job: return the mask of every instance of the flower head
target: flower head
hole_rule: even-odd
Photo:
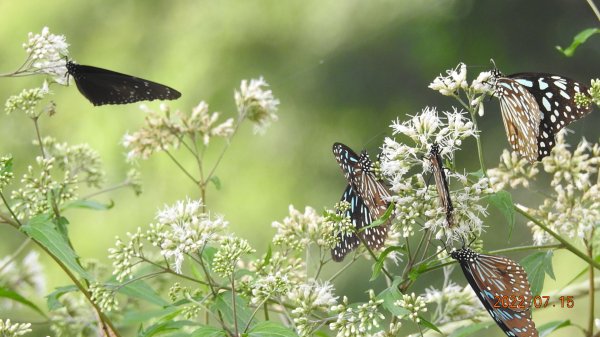
[[[12,337],[21,336],[26,334],[32,331],[30,323],[11,323],[10,319],[4,320],[0,320],[0,335],[4,337]]]
[[[37,73],[44,73],[50,75],[56,83],[65,85],[67,82],[67,75],[66,61],[68,54],[68,46],[65,36],[61,35],[55,35],[50,33],[48,27],[44,27],[41,33],[37,34],[29,33],[28,41],[22,45],[28,55],[28,61],[24,68]]]
[[[378,307],[383,303],[383,299],[377,299],[373,290],[369,290],[369,302],[355,306],[350,306],[348,302],[348,298],[344,297],[341,304],[332,306],[331,310],[338,313],[336,321],[329,325],[330,329],[337,332],[336,337],[358,337],[365,336],[380,326],[380,321],[386,317],[378,311]]]
[[[273,122],[278,120],[277,112],[279,103],[279,100],[274,98],[272,91],[262,88],[269,86],[262,76],[258,79],[253,79],[248,82],[247,80],[242,80],[240,90],[235,92],[235,99],[239,115],[243,118],[247,118],[255,124],[254,129],[254,133],[264,133],[267,127]]]
[[[37,118],[43,113],[43,109],[38,108],[39,103],[50,93],[47,83],[45,81],[41,88],[25,89],[17,95],[12,96],[8,98],[5,104],[5,110],[7,114],[17,111],[21,111],[31,118]]]
[[[426,302],[424,298],[420,296],[416,296],[414,292],[409,295],[407,294],[403,294],[401,299],[394,302],[394,305],[401,307],[409,311],[409,318],[418,324],[420,322],[419,313],[427,311]]]
[[[456,68],[452,69],[446,71],[447,76],[438,75],[434,80],[428,87],[432,89],[438,91],[443,95],[448,96],[455,95],[459,89],[466,89],[468,85],[466,81],[467,72],[465,63],[459,63]]]

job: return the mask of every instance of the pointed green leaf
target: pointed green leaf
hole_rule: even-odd
[[[70,292],[74,292],[78,291],[78,288],[74,285],[68,285],[70,286],[65,286],[56,288],[53,292],[46,296],[47,300],[47,305],[49,310],[52,311],[63,307],[63,305],[59,300],[60,297],[65,294]]]
[[[226,291],[217,295],[215,302],[212,306],[213,310],[219,310],[221,313],[226,323],[233,325],[234,321],[234,315],[237,319],[237,323],[238,327],[243,327],[247,326],[250,319],[252,315],[249,307],[247,301],[236,294],[235,299],[235,316],[234,311],[233,299],[231,291]]]
[[[292,330],[278,323],[272,322],[261,322],[256,324],[253,328],[249,330],[247,336],[252,337],[297,337],[298,335]]]
[[[21,227],[21,230],[45,248],[51,254],[62,262],[70,269],[86,279],[90,280],[92,279],[91,275],[80,266],[77,260],[77,256],[64,237],[57,229],[55,225],[50,219],[48,215],[39,215],[34,217],[25,225]]]
[[[569,57],[573,56],[578,46],[586,42],[587,39],[596,34],[600,33],[600,28],[589,28],[582,31],[575,36],[570,46],[564,49],[560,46],[556,46],[556,49],[563,53],[565,56]]]
[[[546,252],[537,252],[530,255],[521,260],[521,264],[527,272],[529,281],[531,288],[532,296],[539,296],[543,288],[545,276],[547,274],[554,279],[554,275],[552,267],[552,261],[553,253],[551,250]]]
[[[539,332],[539,337],[544,337],[548,336],[553,332],[561,328],[566,327],[571,325],[571,324],[570,320],[563,320],[561,321],[555,321],[549,322],[540,326],[537,328]]]
[[[43,311],[33,303],[25,298],[16,292],[7,288],[0,286],[0,298],[6,298],[22,304],[32,309],[37,312],[44,317],[47,317]]]
[[[126,295],[147,301],[147,302],[155,304],[159,306],[165,306],[169,304],[169,302],[165,300],[152,288],[148,284],[142,280],[138,280],[119,288],[118,292]]]
[[[391,246],[385,249],[379,256],[375,264],[373,264],[372,269],[373,269],[372,274],[370,281],[376,280],[379,275],[380,275],[383,268],[386,257],[391,253],[395,251],[407,252],[403,244],[402,246]]]
[[[419,316],[420,321],[419,324],[420,325],[424,327],[435,331],[443,335],[443,334],[439,328],[434,324],[425,319],[421,316]]]
[[[378,219],[372,222],[370,225],[362,227],[360,230],[361,232],[369,228],[376,227],[386,223],[391,216],[395,207],[395,203],[390,203],[390,204],[385,213]]]
[[[509,239],[511,235],[514,228],[515,220],[515,211],[511,195],[508,191],[501,190],[493,194],[488,197],[488,201],[501,212],[504,216],[508,223],[509,229]]]
[[[399,283],[400,285],[401,279],[397,277],[393,282],[391,286],[379,293],[377,297],[378,300],[383,300],[383,307],[389,312],[396,316],[401,317],[410,313],[407,309],[396,305],[395,302],[403,298],[398,288]]]
[[[209,326],[202,326],[194,331],[188,336],[191,337],[227,337],[226,332],[222,329],[217,328]]]
[[[182,321],[166,320],[152,325],[137,335],[140,337],[149,337],[158,335],[170,332],[174,332],[178,331],[187,326],[193,326],[198,324],[191,321],[183,320]]]

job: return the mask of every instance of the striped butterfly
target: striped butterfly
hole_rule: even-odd
[[[531,307],[532,295],[526,273],[522,267],[514,261],[504,257],[479,254],[468,248],[451,251],[450,256],[458,261],[468,282],[490,315],[507,336],[514,337],[538,337],[538,332],[535,327],[535,323],[531,319]],[[498,298],[502,301],[505,297],[509,299],[509,305],[498,305]]]
[[[588,87],[583,84],[562,76],[543,73],[520,73],[504,76],[496,69],[492,72],[493,86],[496,95],[500,101],[500,107],[507,136],[513,150],[523,156],[531,162],[538,161],[547,156],[555,145],[555,134],[568,124],[589,114],[592,109],[591,105],[582,106],[576,103],[575,98],[577,93],[589,96]]]
[[[383,216],[390,204],[389,200],[390,194],[387,188],[378,180],[373,171],[373,163],[365,150],[358,155],[348,147],[340,143],[334,143],[333,148],[333,153],[344,174],[348,183],[341,200],[348,202],[350,206],[345,215],[351,219],[355,231],[338,234],[338,244],[331,250],[332,259],[338,262],[342,261],[347,254],[358,246],[361,238],[372,249],[377,249],[383,246],[386,238],[389,222],[378,226],[361,230],[364,227],[369,226],[374,220]]]
[[[449,229],[455,225],[453,213],[454,210],[450,196],[448,182],[442,163],[442,159],[439,146],[436,142],[431,147],[429,155],[427,157],[431,165],[438,195],[441,207],[443,208],[446,214],[446,219]]]

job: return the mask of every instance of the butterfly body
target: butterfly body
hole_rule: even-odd
[[[509,141],[513,150],[522,155],[532,162],[549,155],[555,144],[555,134],[572,122],[583,117],[591,112],[591,105],[587,106],[578,105],[575,100],[576,93],[589,96],[587,86],[568,78],[558,75],[543,73],[518,73],[505,76],[495,69],[492,76],[494,80],[495,95],[499,98],[502,116]]]
[[[517,263],[505,257],[481,254],[475,252],[468,248],[464,248],[450,252],[451,257],[458,261],[467,280],[490,315],[507,336],[514,337],[538,337],[538,333],[535,327],[535,323],[531,320],[531,303],[532,297],[527,276],[523,268]],[[498,298],[505,298],[520,299],[521,306],[498,306]]]
[[[440,204],[444,210],[448,227],[453,227],[455,223],[453,214],[454,210],[452,203],[447,178],[442,163],[443,162],[438,144],[433,144],[427,158],[430,162],[432,169]]]
[[[374,220],[383,216],[389,206],[389,200],[390,194],[386,187],[376,177],[373,171],[373,164],[366,151],[358,155],[348,147],[339,143],[334,143],[333,152],[348,182],[347,186],[340,200],[348,202],[350,206],[345,215],[351,219],[354,231],[350,233],[340,233],[338,244],[332,249],[331,254],[334,261],[342,261],[347,254],[358,246],[362,238],[369,248],[377,249],[383,246],[387,235],[388,223],[382,225],[361,230],[364,227],[369,226]]]
[[[97,67],[82,65],[69,61],[66,65],[68,74],[74,78],[78,90],[95,106],[110,104],[125,104],[148,100],[170,100],[179,98],[182,94],[174,89],[158,83],[129,75]]]

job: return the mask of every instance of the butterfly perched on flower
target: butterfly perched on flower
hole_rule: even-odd
[[[358,155],[344,144],[337,143],[333,144],[333,153],[346,178],[348,183],[341,200],[347,202],[350,206],[344,214],[351,220],[354,230],[350,232],[342,232],[338,234],[338,242],[331,252],[333,260],[338,262],[343,260],[345,256],[359,245],[361,237],[370,249],[377,249],[382,247],[386,239],[389,222],[371,228],[361,229],[372,224],[374,220],[381,218],[385,213],[389,206],[390,193],[383,183],[377,178],[374,172],[374,164],[370,159],[366,151]]]
[[[451,251],[450,256],[458,261],[467,280],[490,315],[507,336],[516,337],[538,337],[538,332],[535,327],[535,323],[531,319],[531,306],[532,296],[526,272],[521,265],[507,258],[498,256],[479,254],[468,248]],[[504,298],[510,299],[511,303],[502,302]],[[500,298],[500,305],[497,304]]]
[[[446,215],[446,219],[448,227],[452,227],[455,225],[453,213],[454,209],[452,203],[447,179],[442,162],[442,158],[440,152],[439,144],[434,143],[431,147],[430,151],[426,159],[429,160],[432,170],[441,207],[443,208]]]
[[[172,100],[180,97],[181,93],[170,87],[151,81],[101,68],[90,66],[77,64],[71,61],[66,62],[67,73],[73,77],[77,87],[81,94],[87,98],[93,105],[97,106],[109,104],[125,104],[148,100]]]
[[[555,134],[572,122],[590,113],[592,109],[591,104],[585,105],[578,104],[576,98],[577,93],[589,97],[588,87],[581,83],[562,76],[543,73],[518,73],[504,76],[496,68],[492,73],[492,84],[495,94],[499,98],[501,111],[507,136],[513,150],[523,156],[531,162],[538,161],[547,156],[555,145]]]

